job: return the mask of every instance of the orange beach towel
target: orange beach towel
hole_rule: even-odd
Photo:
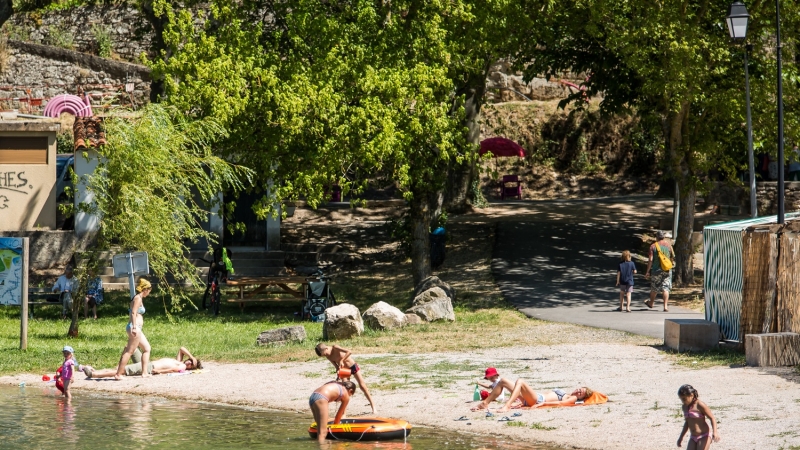
[[[540,408],[561,407],[585,406],[602,404],[607,402],[608,398],[605,394],[595,391],[591,396],[585,399],[583,403],[572,404],[550,405],[541,406]],[[521,409],[533,409],[535,408],[529,407]]]

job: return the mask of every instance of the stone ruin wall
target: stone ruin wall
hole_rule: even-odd
[[[134,71],[130,73],[112,73],[87,67],[70,62],[51,58],[16,48],[10,42],[6,47],[0,77],[0,109],[18,109],[21,113],[42,114],[48,99],[60,94],[89,95],[94,114],[99,114],[116,107],[129,107],[143,104],[149,100],[150,83],[147,77]],[[97,55],[98,49],[92,26],[103,26],[111,40],[112,59],[140,64],[140,55],[151,55],[152,38],[147,21],[135,7],[120,5],[102,5],[77,7],[65,10],[36,13],[16,14],[4,24],[1,31],[5,38],[12,40],[53,46],[57,42],[72,41],[71,50]],[[126,92],[125,83],[134,83],[133,93]]]

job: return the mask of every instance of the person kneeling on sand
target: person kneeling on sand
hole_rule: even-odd
[[[202,369],[202,365],[201,361],[194,357],[185,347],[181,347],[176,358],[163,358],[158,360],[152,361],[148,364],[148,372],[152,374],[177,373],[189,370]],[[138,376],[142,375],[141,353],[137,348],[131,358],[133,363],[125,366],[125,376]],[[114,377],[116,373],[116,369],[95,369],[90,366],[84,366],[82,371],[90,378],[107,378]]]
[[[348,381],[331,381],[316,389],[311,395],[309,399],[309,405],[312,411],[317,426],[318,434],[318,441],[321,443],[325,441],[328,430],[329,402],[341,402],[334,420],[334,424],[339,424],[344,415],[347,406],[356,389],[355,383]]]

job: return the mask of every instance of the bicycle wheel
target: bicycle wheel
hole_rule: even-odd
[[[215,316],[219,314],[220,305],[221,299],[221,295],[220,290],[218,285],[216,285],[213,291],[212,300],[212,307],[213,313]]]

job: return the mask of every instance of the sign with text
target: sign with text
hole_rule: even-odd
[[[0,304],[5,305],[22,305],[23,281],[23,238],[18,238],[0,237]]]

